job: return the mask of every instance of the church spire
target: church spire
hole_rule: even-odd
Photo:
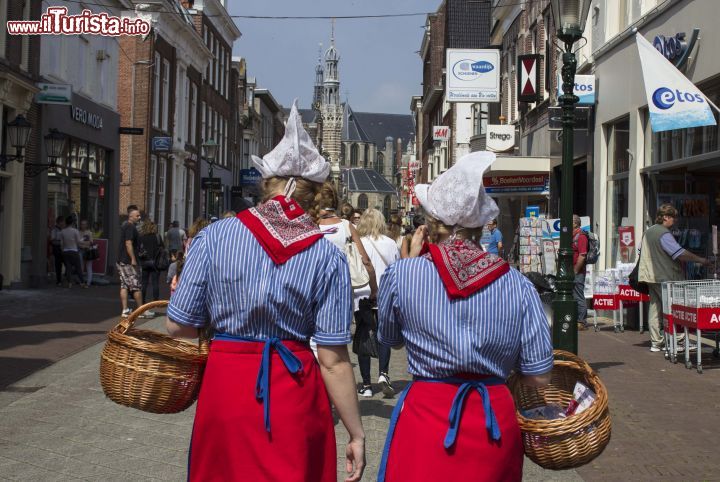
[[[333,17],[332,21],[331,44],[325,53],[324,90],[323,100],[325,104],[332,105],[340,105],[339,90],[339,77],[338,66],[340,58],[335,46],[335,20]]]
[[[324,80],[324,71],[322,63],[322,43],[319,43],[318,52],[318,62],[315,71],[315,81],[313,93],[313,99],[312,108],[318,112],[322,103],[323,98]]]

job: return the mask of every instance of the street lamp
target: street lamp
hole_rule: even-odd
[[[23,150],[26,147],[30,137],[32,126],[22,115],[18,115],[15,119],[6,125],[6,131],[8,140],[11,147],[15,148],[15,155],[9,155],[0,153],[0,168],[5,169],[8,162],[15,161],[22,163],[24,159]]]
[[[575,76],[577,65],[576,57],[572,50],[573,44],[582,37],[583,32],[592,0],[551,0],[552,13],[557,32],[557,37],[563,44],[562,67],[561,71],[563,95],[559,96],[562,112],[562,178],[560,212],[560,244],[558,264],[557,290],[553,305],[553,344],[555,348],[578,353],[577,320],[577,306],[573,296],[574,281],[573,252],[571,244],[573,229],[572,223],[573,213],[573,140],[575,119],[574,110],[578,97],[573,94]]]
[[[218,148],[218,144],[212,139],[211,139],[202,144],[203,156],[208,163],[209,184],[206,190],[206,217],[210,217],[213,210],[213,206],[211,206],[211,200],[213,195],[213,166],[216,156]]]
[[[49,129],[49,134],[44,136],[45,148],[48,159],[48,163],[25,163],[25,175],[29,177],[33,177],[38,175],[48,169],[52,171],[56,168],[58,158],[63,156],[65,151],[66,135],[53,128],[54,129]]]

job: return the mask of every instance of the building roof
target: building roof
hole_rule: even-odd
[[[380,193],[393,194],[397,193],[396,188],[379,173],[373,169],[357,168],[344,169],[341,175],[343,184],[346,185],[349,192]]]
[[[317,112],[312,109],[300,109],[299,107],[298,112],[301,117],[303,124],[307,124],[316,123],[317,119]],[[288,117],[290,112],[290,108],[283,108],[286,119]]]
[[[415,128],[412,115],[408,114],[394,114],[353,112],[353,116],[357,124],[361,127],[369,142],[375,144],[379,150],[385,149],[386,138],[391,137],[395,140],[402,139],[403,149],[407,144],[408,140],[414,137],[415,133]]]
[[[370,142],[370,139],[358,122],[357,117],[350,106],[347,102],[343,104],[343,121],[341,139],[343,140],[365,142]]]

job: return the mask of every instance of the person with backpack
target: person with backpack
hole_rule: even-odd
[[[146,294],[150,281],[152,283],[153,297],[153,301],[157,301],[160,297],[159,292],[159,282],[160,270],[156,263],[160,250],[164,249],[164,245],[157,231],[157,225],[150,219],[146,219],[140,230],[139,247],[139,255],[141,263],[142,273],[141,291],[142,299],[147,301]],[[156,314],[151,311],[146,311],[144,316],[148,318],[153,318]]]
[[[573,239],[572,243],[573,255],[573,264],[575,276],[575,283],[573,292],[573,296],[577,304],[577,310],[578,330],[587,330],[587,306],[584,292],[589,244],[589,239],[586,233],[584,233],[581,227],[581,219],[576,213],[573,217]]]

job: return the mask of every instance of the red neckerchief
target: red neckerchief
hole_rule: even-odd
[[[433,262],[440,276],[451,299],[468,297],[484,287],[490,284],[509,271],[509,264],[499,257],[483,251],[474,243],[468,240],[456,240],[452,241],[446,241],[439,244],[428,244],[429,252],[422,256]]]
[[[283,264],[293,256],[304,250],[323,237],[317,225],[295,200],[286,198],[280,195],[256,207],[247,209],[239,213],[237,217],[251,232],[275,264]]]

